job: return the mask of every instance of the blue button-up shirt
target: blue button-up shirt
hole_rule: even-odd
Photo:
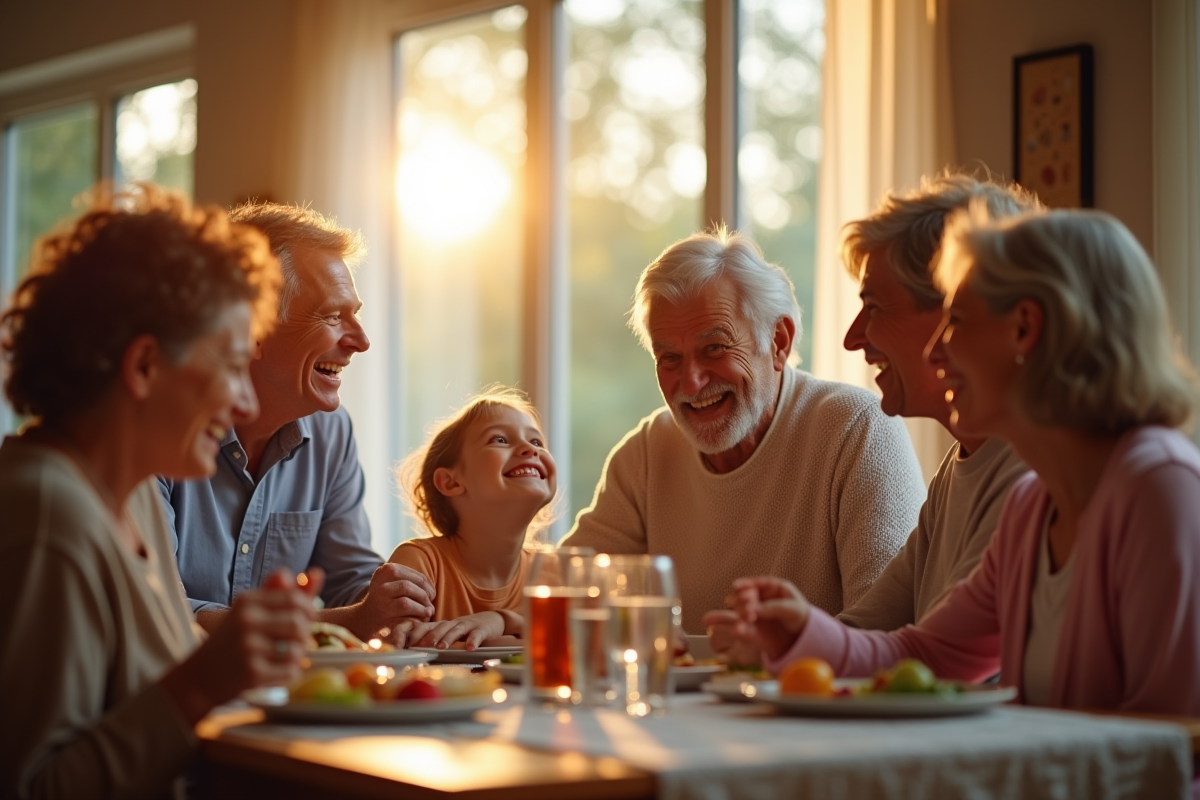
[[[238,593],[260,586],[263,578],[282,566],[296,573],[315,565],[323,568],[328,576],[321,596],[327,606],[344,606],[359,600],[366,591],[373,573],[383,560],[371,549],[369,524],[362,505],[365,482],[348,413],[340,408],[332,412],[319,412],[282,427],[269,442],[260,467],[261,478],[258,482],[245,468],[246,453],[233,432],[222,443],[215,474],[207,480],[179,481],[159,478],[166,515],[175,536],[177,563],[193,611],[227,608]]]

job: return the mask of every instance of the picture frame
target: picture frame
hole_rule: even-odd
[[[1094,206],[1093,71],[1093,49],[1088,43],[1017,56],[1013,62],[1013,175],[1015,181],[1036,194],[1047,206],[1059,208]]]

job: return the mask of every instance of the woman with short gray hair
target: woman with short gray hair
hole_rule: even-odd
[[[954,428],[967,435],[1004,437],[1035,471],[1015,484],[993,540],[976,570],[919,623],[891,633],[849,629],[814,607],[793,587],[774,578],[735,581],[744,637],[763,646],[775,671],[803,655],[825,658],[839,675],[868,675],[907,656],[924,660],[938,676],[978,681],[1000,669],[1000,683],[1015,687],[1024,704],[1075,709],[1110,709],[1200,715],[1200,499],[1200,451],[1176,428],[1190,420],[1196,403],[1196,377],[1170,333],[1163,296],[1150,259],[1124,226],[1106,213],[1058,210],[992,223],[964,213],[950,223],[935,277],[947,296],[944,319],[926,354],[946,386]]]

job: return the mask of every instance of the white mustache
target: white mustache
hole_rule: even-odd
[[[731,384],[715,384],[707,387],[701,392],[695,395],[688,395],[678,391],[673,397],[673,401],[677,407],[685,403],[692,404],[699,401],[712,399],[720,396],[727,392],[732,392],[737,397],[736,387]]]

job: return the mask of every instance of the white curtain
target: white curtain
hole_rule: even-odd
[[[824,146],[818,189],[813,371],[819,376],[874,389],[873,370],[864,362],[861,352],[847,352],[842,346],[844,335],[859,309],[858,288],[842,267],[838,254],[841,226],[871,212],[886,190],[914,188],[922,177],[953,163],[953,124],[949,75],[948,0],[828,0],[826,11],[826,52],[823,77],[822,121]],[[909,420],[909,430],[927,478],[932,475],[951,440],[940,425],[930,420]]]
[[[391,134],[392,90],[392,38],[381,0],[298,0],[295,6],[295,28],[290,111],[277,166],[280,201],[303,204],[336,218],[341,226],[362,231],[370,253],[356,273],[357,289],[364,302],[362,317],[372,344],[368,352],[357,355],[344,375],[341,396],[354,421],[357,442],[367,484],[366,508],[372,524],[373,545],[386,558],[397,539],[400,512],[391,474],[396,425],[397,387],[389,385],[389,364],[397,357],[395,337],[389,333],[388,303],[395,286],[388,273],[391,264],[392,164]]]
[[[1155,0],[1153,8],[1153,79],[1155,219],[1154,256],[1167,298],[1172,323],[1186,352],[1194,363],[1200,363],[1200,227],[1194,223],[1200,214],[1200,39],[1200,11],[1197,0]],[[1200,425],[1192,431],[1193,439],[1200,443]]]

